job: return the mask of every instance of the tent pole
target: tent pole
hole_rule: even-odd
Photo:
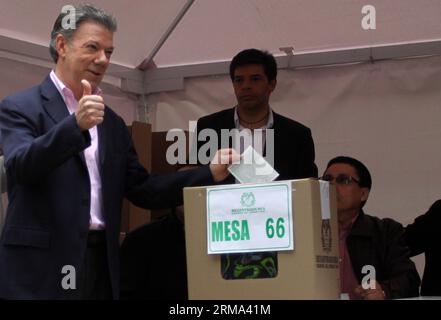
[[[173,20],[170,25],[161,37],[158,42],[153,49],[149,54],[137,68],[141,70],[146,70],[153,59],[157,53],[174,30],[178,24],[187,12],[194,2],[196,0],[187,0],[183,7],[181,9],[178,14]]]

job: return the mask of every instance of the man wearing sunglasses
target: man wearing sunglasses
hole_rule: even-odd
[[[372,183],[371,176],[366,166],[359,161],[351,157],[339,156],[329,161],[322,179],[328,181],[336,186],[339,231],[340,269],[341,292],[349,295],[349,299],[362,299],[371,300],[394,299],[417,296],[420,283],[420,279],[414,264],[408,257],[408,250],[404,243],[402,226],[397,222],[391,219],[381,219],[365,214],[362,209],[368,198]]]

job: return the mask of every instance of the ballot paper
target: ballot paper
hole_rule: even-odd
[[[274,181],[279,175],[275,169],[250,145],[242,154],[240,163],[231,165],[228,170],[240,183],[265,183]]]

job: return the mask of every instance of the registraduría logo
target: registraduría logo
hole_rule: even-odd
[[[254,194],[251,192],[246,192],[242,194],[241,199],[241,205],[245,207],[251,207],[255,205],[256,200]]]

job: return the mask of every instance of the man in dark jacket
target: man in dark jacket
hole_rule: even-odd
[[[250,145],[270,162],[279,174],[277,180],[284,180],[317,177],[318,173],[315,163],[315,151],[311,130],[303,124],[274,112],[270,106],[270,97],[277,84],[277,64],[275,58],[270,53],[255,49],[247,49],[238,53],[232,60],[230,66],[230,76],[237,101],[237,106],[200,118],[197,123],[197,140],[198,163],[207,165],[216,150],[222,146],[235,148],[241,154]],[[212,142],[211,156],[207,155],[205,143]],[[234,179],[231,175],[229,182],[234,184]]]
[[[254,49],[247,49],[238,53],[232,60],[230,64],[230,76],[237,101],[236,106],[200,118],[197,123],[197,145],[198,163],[205,164],[212,158],[207,153],[206,143],[211,145],[209,151],[213,152],[221,146],[228,146],[234,148],[242,154],[250,145],[269,162],[279,174],[276,180],[286,180],[318,177],[318,172],[315,163],[315,151],[311,130],[303,124],[274,112],[270,105],[270,97],[277,85],[277,63],[273,55],[265,51]],[[273,252],[262,253],[222,255],[222,274],[225,279],[261,278],[274,277],[277,273],[277,254]],[[235,183],[234,177],[230,176],[224,183]]]
[[[221,161],[188,173],[182,172],[166,176],[150,175],[140,163],[124,121],[106,105],[99,86],[109,65],[113,49],[113,36],[117,26],[113,16],[91,5],[77,5],[67,12],[63,10],[56,19],[51,35],[50,51],[56,66],[40,85],[5,98],[0,104],[0,131],[7,175],[9,204],[5,224],[0,240],[0,299],[117,299],[119,295],[119,277],[118,244],[120,229],[122,203],[124,196],[139,207],[154,209],[182,204],[182,189],[187,186],[206,185],[221,181],[229,175],[224,160],[229,158],[229,153],[219,152]],[[74,28],[64,26],[69,19]]]
[[[340,268],[341,292],[349,295],[350,299],[380,300],[385,299],[395,299],[418,296],[420,280],[414,264],[409,258],[409,253],[404,241],[402,225],[391,219],[381,219],[365,214],[362,209],[368,198],[372,183],[371,176],[366,166],[356,159],[341,156],[330,160],[322,179],[330,182],[336,185],[340,244]]]
[[[428,212],[416,218],[414,222],[406,227],[405,232],[405,240],[411,251],[411,257],[425,252],[425,266],[421,289],[421,295],[426,296],[441,296],[441,276],[440,272],[441,268],[441,250],[439,244],[439,232],[441,225],[441,200],[437,200],[430,208]]]

